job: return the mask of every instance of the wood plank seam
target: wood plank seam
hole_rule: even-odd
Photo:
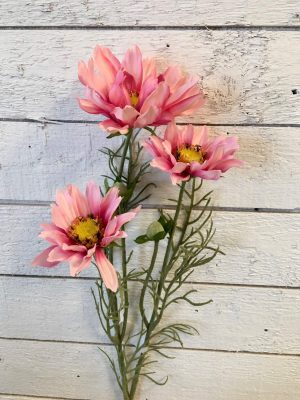
[[[207,282],[201,281],[203,282],[193,281],[186,281],[186,285],[210,286],[231,287],[243,287],[268,289],[293,290],[300,290],[300,286],[292,286],[272,285],[248,284],[236,283],[214,282]],[[9,278],[22,278],[31,279],[29,278],[40,279],[74,280],[75,278],[70,276],[46,275],[37,275],[15,274],[4,274],[0,273],[0,277]],[[77,276],[75,279],[79,281],[84,280],[89,280],[94,281],[98,278],[93,277],[89,277]],[[134,282],[134,280],[130,279],[129,282]]]
[[[257,31],[261,30],[274,31],[300,31],[300,26],[292,26],[276,25],[272,26],[264,25],[201,25],[194,25],[173,26],[167,25],[129,25],[125,26],[109,25],[70,25],[44,26],[34,25],[25,26],[17,25],[12,25],[10,26],[0,26],[0,30],[71,30],[90,30],[94,31],[113,30],[123,31],[136,30],[150,31],[157,30],[180,31],[185,30],[199,31],[203,30],[216,31],[246,31]]]
[[[199,348],[183,346],[183,347],[167,346],[163,348],[168,350],[183,351],[187,350],[190,351],[202,352],[225,353],[234,354],[261,355],[265,355],[287,357],[300,357],[300,353],[293,353],[275,352],[261,351],[239,350],[218,349],[210,348]],[[81,345],[86,345],[110,347],[113,347],[113,344],[104,342],[64,340],[44,339],[29,338],[15,337],[0,337],[0,340],[15,341],[33,342],[44,343],[55,343]],[[133,347],[133,345],[126,345],[126,347]]]
[[[0,396],[4,396],[13,397],[13,400],[16,398],[20,398],[22,400],[25,398],[32,399],[49,400],[47,399],[54,400],[86,400],[88,399],[77,398],[79,399],[62,397],[43,396],[39,396],[28,394],[24,394],[6,393],[0,392]]]
[[[300,208],[289,209],[279,208],[266,208],[256,207],[252,208],[248,207],[231,207],[212,206],[206,208],[212,211],[219,212],[217,211],[228,212],[266,213],[283,214],[296,214],[300,213]],[[53,201],[31,200],[20,200],[0,199],[0,206],[30,206],[37,207],[42,206],[49,207]],[[143,204],[143,209],[148,210],[156,210],[160,209],[175,210],[175,206],[164,204]],[[195,210],[201,210],[201,207],[195,207]]]
[[[59,119],[53,119],[41,118],[37,119],[31,118],[14,118],[4,117],[0,118],[0,122],[25,123],[33,123],[45,125],[75,124],[97,125],[98,121],[87,120],[81,119],[77,120]],[[283,123],[238,123],[234,124],[230,123],[215,123],[205,122],[201,123],[193,122],[193,125],[198,126],[202,126],[204,125],[214,127],[257,127],[284,128],[299,128],[300,124],[294,123],[295,124]],[[177,125],[183,126],[187,124],[182,122],[181,122],[177,122]]]
[[[53,119],[41,118],[37,119],[31,118],[17,118],[1,117],[0,122],[25,123],[34,123],[46,125],[72,124],[78,124],[97,125],[99,121],[94,121],[81,119],[77,120],[59,119]],[[262,127],[279,128],[299,128],[300,124],[294,123],[295,124],[283,123],[238,123],[234,124],[230,123],[215,123],[205,122],[201,123],[193,122],[193,125],[198,126],[202,126],[204,125],[214,127],[259,127],[264,128]],[[179,122],[176,124],[182,126],[187,123]]]

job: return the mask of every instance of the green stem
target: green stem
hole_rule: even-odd
[[[160,298],[164,283],[166,276],[168,272],[169,259],[171,250],[172,249],[173,241],[177,226],[177,223],[181,209],[185,188],[186,182],[182,182],[180,189],[178,200],[176,208],[175,215],[173,221],[173,226],[169,238],[164,258],[162,266],[161,274],[158,286],[155,304],[154,305],[153,311],[149,325],[153,324],[155,319],[155,315],[157,314],[157,310],[159,305]]]
[[[150,320],[150,322],[146,324],[147,330],[142,347],[145,348],[149,346],[150,341],[152,333],[160,321],[163,314],[163,309],[157,317],[157,312],[159,304],[161,294],[165,280],[166,276],[167,269],[169,262],[170,253],[172,248],[174,236],[177,228],[177,223],[181,209],[185,189],[186,181],[181,184],[178,201],[173,222],[173,226],[169,237],[167,246],[164,258],[159,282],[157,291],[155,304],[153,306],[153,311]],[[145,355],[141,353],[135,369],[135,372],[130,391],[130,399],[133,399],[136,391],[139,378]],[[156,255],[156,251],[154,251],[155,258],[154,262],[155,264]],[[146,288],[144,283],[143,289]],[[140,304],[140,311],[141,309],[141,302]],[[152,256],[151,265],[153,258]],[[141,312],[143,317],[142,310]]]
[[[126,332],[128,316],[129,308],[128,288],[127,281],[127,269],[126,248],[126,243],[124,237],[122,240],[121,238],[122,254],[122,270],[123,280],[124,300],[124,307],[123,322],[121,334],[121,342],[124,339]]]
[[[141,315],[144,323],[145,323],[146,327],[148,326],[148,321],[145,315],[144,304],[144,299],[147,287],[148,287],[149,280],[151,276],[154,267],[158,252],[159,242],[160,241],[156,241],[155,240],[154,245],[153,253],[150,265],[148,269],[146,277],[144,281],[142,290],[141,292],[139,306]]]
[[[164,259],[162,268],[164,271],[165,266],[168,264],[170,252],[172,248],[173,240],[176,231],[179,214],[181,210],[182,202],[184,194],[186,182],[182,182],[180,189],[178,200],[174,217],[172,230],[171,230],[169,239]]]
[[[126,136],[124,148],[121,159],[119,169],[117,180],[121,181],[122,179],[125,163],[126,158],[132,134],[133,130],[132,128],[130,129],[129,129],[128,133]]]

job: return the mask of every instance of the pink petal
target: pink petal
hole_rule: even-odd
[[[188,77],[180,87],[176,88],[166,103],[166,108],[168,108],[182,100],[188,97],[190,97],[189,91],[195,87],[196,87],[197,79],[193,77]],[[197,92],[199,93],[200,90],[198,88]]]
[[[179,66],[169,66],[163,74],[163,78],[166,82],[171,88],[183,77],[182,72]]]
[[[102,221],[104,224],[106,226],[114,213],[117,209],[123,198],[119,196],[119,191],[116,187],[112,187],[103,198],[100,205],[99,210],[99,216]]]
[[[166,129],[164,133],[164,139],[170,142],[173,152],[177,147],[178,145],[177,140],[178,132],[177,127],[174,121],[173,121],[168,124]]]
[[[182,137],[183,143],[188,144],[190,145],[192,142],[194,134],[194,127],[190,124],[186,126],[183,129],[182,133]]]
[[[86,112],[92,114],[101,114],[101,109],[93,103],[90,101],[86,99],[82,99],[78,98],[78,102],[81,109]]]
[[[57,246],[49,253],[48,260],[50,262],[60,262],[68,260],[70,257],[74,255],[74,252],[70,251],[66,251],[61,248],[62,247]]]
[[[142,62],[143,62],[143,82],[144,82],[150,77],[156,77],[157,75],[157,73],[155,63],[155,59],[153,58],[144,58]]]
[[[157,87],[145,101],[140,111],[141,115],[147,112],[151,106],[155,108],[162,108],[164,105],[166,101],[169,96],[170,92],[168,85],[164,82],[161,82]]]
[[[134,79],[136,85],[136,89],[139,91],[141,86],[143,74],[142,57],[141,51],[140,50],[138,46],[134,46],[133,48],[128,49],[126,53],[122,64],[123,64],[124,68]]]
[[[51,210],[52,220],[55,225],[60,228],[64,230],[67,230],[69,226],[69,222],[64,214],[63,214],[61,209],[55,204],[51,204]]]
[[[140,91],[139,96],[138,106],[142,106],[144,102],[157,87],[158,85],[157,77],[153,76],[149,76],[143,83]]]
[[[109,98],[110,102],[116,106],[123,108],[128,104],[128,100],[123,88],[123,85],[118,84],[115,82],[110,89],[109,94]]]
[[[175,116],[180,115],[189,115],[195,111],[205,103],[205,100],[199,95],[194,95],[194,96],[186,98],[171,106],[166,109]]]
[[[73,206],[73,202],[71,197],[67,190],[63,190],[65,191],[57,191],[56,194],[56,202],[65,218],[69,226],[72,222],[78,215],[75,210]]]
[[[81,60],[78,64],[78,77],[81,83],[86,86],[91,87],[91,78],[89,70],[86,64],[82,61]]]
[[[112,114],[125,125],[125,124],[132,127],[134,123],[134,122],[139,114],[137,110],[131,106],[127,105],[124,109],[117,107],[115,108]]]
[[[110,68],[116,72],[121,68],[121,64],[117,57],[112,53],[110,49],[102,46],[98,46],[101,50],[103,58],[105,58],[106,62],[107,62],[110,64]]]
[[[66,244],[70,244],[71,242],[68,236],[63,232],[59,230],[45,230],[41,232],[39,236],[44,239],[56,245]]]
[[[102,198],[99,187],[95,182],[92,181],[87,184],[86,191],[86,195],[89,207],[94,217],[98,217],[99,215],[99,209]]]
[[[48,259],[49,253],[57,246],[53,246],[49,247],[36,256],[32,262],[32,265],[35,266],[41,266],[50,268],[55,266],[59,264],[59,262],[52,262],[48,261]]]
[[[65,244],[65,243],[61,245],[61,246],[64,251],[71,251],[86,254],[86,250],[87,250],[85,246],[81,245],[71,244]]]
[[[104,237],[113,235],[114,234],[118,231],[119,231],[122,226],[132,220],[140,210],[142,206],[140,206],[129,212],[118,215],[109,221],[107,225],[104,233]]]
[[[201,169],[201,165],[197,163],[192,163],[191,165],[190,172],[192,176],[200,177],[200,178],[208,180],[215,180],[219,179],[221,175],[221,171],[219,170],[205,170]]]
[[[203,126],[201,129],[197,127],[194,127],[194,132],[192,140],[192,145],[197,145],[206,146],[206,145],[208,142],[208,131],[207,126]]]
[[[107,85],[111,85],[113,82],[115,78],[117,72],[120,68],[120,64],[116,57],[114,56],[110,50],[110,49],[104,47],[98,46],[96,46],[94,50],[93,55],[95,63],[95,65],[100,73],[103,75],[107,83]]]
[[[230,159],[221,161],[218,163],[217,164],[215,168],[218,169],[219,169],[223,172],[225,172],[229,169],[233,167],[239,167],[244,165],[244,163],[242,160],[234,159]]]
[[[114,292],[116,292],[118,288],[118,279],[117,274],[115,269],[108,259],[107,258],[104,252],[101,248],[97,248],[96,251],[95,255],[96,263],[98,267],[99,271],[104,283],[107,288]]]
[[[141,114],[140,115],[136,120],[134,126],[136,128],[142,128],[146,126],[153,125],[158,117],[160,112],[160,111],[157,107],[153,106],[150,106],[148,110]]]
[[[96,91],[92,90],[87,90],[86,96],[89,101],[93,104],[99,108],[99,113],[105,116],[109,117],[111,113],[115,106],[102,98]]]
[[[163,157],[157,157],[153,159],[150,164],[153,167],[158,168],[164,171],[169,171],[173,166],[168,159],[167,159]]]
[[[189,165],[186,163],[180,162],[176,162],[176,164],[175,164],[170,172],[178,174],[179,173],[181,173],[187,169]]]
[[[163,145],[163,140],[160,138],[156,136],[152,135],[147,140],[143,142],[143,146],[153,155],[156,156],[161,157],[165,156],[165,153]]]
[[[172,184],[174,185],[178,184],[183,181],[188,181],[190,179],[190,175],[182,176],[184,175],[176,174],[172,174],[170,175]]]
[[[78,216],[86,217],[87,215],[91,213],[86,196],[74,185],[70,184],[72,185],[68,185],[67,189],[72,199],[72,203],[74,208],[75,214]]]
[[[81,255],[83,254],[78,253],[74,255],[69,259],[70,269],[70,275],[74,277],[78,275],[82,270],[88,268],[91,262],[91,256],[86,255],[86,256]]]
[[[121,231],[117,232],[113,235],[112,236],[108,236],[104,237],[101,241],[101,247],[106,247],[113,242],[122,238],[126,238],[128,236],[124,231]]]
[[[111,119],[107,119],[100,123],[99,122],[99,127],[105,131],[106,131],[110,133],[114,133],[127,134],[128,132],[129,126],[127,125],[122,126],[115,121]]]

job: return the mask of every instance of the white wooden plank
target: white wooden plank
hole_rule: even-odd
[[[170,354],[177,357],[171,360],[160,359],[160,370],[156,373],[157,377],[169,376],[169,382],[161,388],[144,380],[137,397],[141,399],[157,400],[162,398],[166,400],[178,400],[185,398],[192,400],[198,400],[200,395],[202,400],[297,400],[300,389],[300,365],[299,358],[290,356],[285,357],[265,355],[233,354],[180,350],[170,350]],[[59,397],[63,396],[73,399],[86,399],[95,400],[101,398],[108,400],[122,399],[117,386],[105,359],[94,345],[76,345],[56,343],[41,343],[0,340],[2,360],[0,367],[2,377],[1,390],[9,392],[13,386],[16,393]]]
[[[238,0],[233,4],[225,0],[207,0],[197,1],[179,0],[164,1],[154,0],[150,3],[144,0],[140,1],[128,0],[101,1],[101,7],[97,0],[60,2],[59,0],[37,0],[29,2],[24,0],[11,0],[0,3],[0,25],[5,26],[40,26],[75,25],[102,26],[108,25],[125,26],[144,26],[162,26],[211,25],[271,25],[296,26],[300,23],[298,2],[294,0],[279,0],[273,1],[269,0],[262,2],[258,0]]]
[[[300,316],[294,311],[300,307],[299,290],[232,287],[186,284],[180,291],[181,296],[189,290],[195,289],[198,293],[190,297],[195,301],[206,301],[213,298],[213,303],[205,306],[196,308],[187,303],[182,302],[170,307],[165,313],[162,326],[177,322],[192,324],[199,332],[198,336],[182,336],[184,347],[188,348],[277,353],[296,354],[300,353],[299,331],[300,327]],[[96,288],[92,281],[69,279],[47,279],[2,277],[0,281],[2,310],[0,320],[0,337],[30,339],[109,343],[100,326],[91,293],[91,287]],[[137,283],[131,283],[130,290],[133,307],[129,321],[130,326],[138,328],[136,301],[141,286]],[[149,302],[145,309],[150,312]]]
[[[0,181],[0,198],[15,200],[54,200],[55,190],[72,182],[83,188],[88,180],[93,179],[101,183],[101,175],[109,172],[105,156],[99,150],[104,146],[114,146],[116,142],[108,139],[95,125],[81,124],[45,124],[0,122],[0,152],[1,158]],[[299,208],[299,184],[300,166],[298,160],[300,148],[300,128],[221,127],[210,127],[211,134],[231,133],[238,136],[241,148],[237,156],[245,161],[245,167],[226,172],[224,179],[214,182],[205,182],[204,190],[214,190],[213,204],[218,206],[243,207]],[[152,174],[148,177],[160,185],[147,203],[154,204],[166,204],[178,189],[171,184],[168,175],[154,169]]]
[[[59,397],[47,397],[24,395],[26,396],[21,395],[11,394],[1,394],[0,392],[0,400],[65,400],[65,398]]]
[[[300,282],[299,253],[299,242],[300,214],[286,214],[215,212],[214,220],[217,231],[214,241],[222,247],[226,254],[225,256],[219,255],[214,261],[200,269],[195,270],[192,280],[196,282],[268,285],[298,287]],[[2,240],[2,245],[0,249],[0,270],[2,274],[23,274],[28,275],[69,276],[68,266],[64,264],[52,269],[31,267],[31,262],[35,255],[47,246],[46,242],[38,238],[39,224],[50,219],[50,211],[47,207],[9,206],[0,206],[1,224],[0,233]],[[145,227],[154,220],[156,214],[154,210],[143,210],[134,222],[128,224],[127,228],[129,235],[129,248],[131,248],[133,239],[144,232]],[[151,245],[135,246],[135,254],[131,263],[132,267],[138,267],[149,262],[152,249]],[[87,269],[81,276],[96,277],[92,269]],[[162,258],[162,254],[159,254],[158,263]]]
[[[275,123],[300,124],[300,74],[299,70],[300,54],[298,47],[300,36],[300,31],[230,30],[223,31],[197,30],[182,30],[178,31],[160,30],[127,31],[107,30],[98,32],[81,30],[62,31],[52,30],[33,31],[20,30],[2,31],[0,43],[1,65],[0,83],[2,88],[0,103],[1,116],[8,118],[89,119],[93,118],[79,109],[75,99],[82,92],[82,88],[77,79],[77,64],[79,59],[87,59],[93,47],[98,43],[108,46],[119,55],[123,54],[127,47],[135,43],[140,44],[145,54],[155,56],[162,64],[171,63],[178,63],[184,66],[189,72],[203,77],[202,83],[208,98],[207,104],[195,115],[194,120],[198,122],[225,123]],[[299,91],[293,94],[294,89]]]

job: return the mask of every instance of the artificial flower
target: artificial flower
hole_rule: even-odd
[[[110,133],[117,133],[126,134],[130,128],[142,128],[148,126],[154,126],[165,125],[179,115],[187,115],[198,109],[204,102],[203,95],[197,84],[197,78],[184,75],[178,66],[171,66],[162,73],[158,73],[153,59],[143,58],[138,46],[128,49],[122,62],[119,61],[109,49],[101,46],[97,46],[87,64],[82,61],[79,62],[78,71],[79,80],[86,88],[86,97],[79,99],[79,105],[85,111],[92,114],[101,114],[108,118],[98,125],[104,130]]]
[[[172,121],[167,127],[162,138],[152,134],[143,144],[145,148],[149,151],[154,158],[151,162],[152,166],[169,173],[173,184],[176,184],[182,181],[187,181],[192,177],[198,177],[208,180],[216,180],[231,167],[241,166],[244,162],[234,158],[234,154],[239,148],[237,141],[237,137],[224,135],[214,138],[208,138],[208,130],[206,126],[201,127],[196,127],[189,125],[181,127],[177,126]]]
[[[36,257],[33,261],[34,266],[54,267],[61,262],[68,261],[70,265],[70,272],[71,276],[75,276],[89,266],[94,256],[94,258],[104,283],[111,291],[116,292],[118,287],[118,277],[115,269],[106,256],[104,248],[108,246],[113,242],[128,235],[121,229],[123,225],[134,218],[139,208],[123,214],[114,215],[122,199],[119,195],[118,189],[114,187],[110,189],[104,197],[101,196],[100,189],[94,182],[90,182],[87,186],[85,194],[81,193],[79,189],[73,185],[69,185],[65,190],[57,191],[56,198],[56,203],[52,204],[52,223],[42,224],[43,230],[39,236],[48,241],[51,245]]]

